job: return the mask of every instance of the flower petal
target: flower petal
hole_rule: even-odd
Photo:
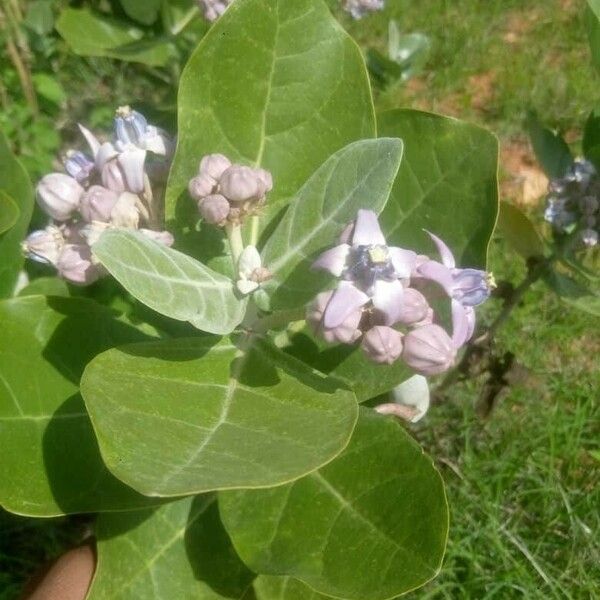
[[[118,155],[117,159],[123,170],[129,189],[135,193],[141,193],[144,189],[144,166],[146,155],[146,151],[131,147],[125,150]]]
[[[410,277],[416,263],[417,255],[414,251],[407,250],[396,247],[389,247],[388,249],[392,263],[398,277],[404,279]]]
[[[336,277],[340,277],[346,266],[346,260],[350,251],[350,246],[347,244],[342,244],[322,253],[313,264],[311,268],[320,269],[328,271]]]
[[[111,160],[118,156],[118,152],[111,143],[105,141],[99,148],[95,156],[95,164],[97,169],[101,172],[106,164]]]
[[[385,325],[392,325],[398,321],[402,314],[403,308],[404,287],[399,280],[390,281],[382,280],[376,280],[373,289],[372,301],[375,308],[382,314]]]
[[[454,287],[454,281],[451,270],[439,262],[430,259],[419,266],[415,275],[417,277],[421,277],[438,283],[446,292],[452,298]]]
[[[255,270],[261,267],[261,258],[258,251],[254,245],[245,247],[240,256],[238,263],[238,272],[241,278],[248,279]]]
[[[353,234],[352,246],[367,245],[386,245],[386,241],[378,222],[378,218],[375,212],[362,209],[358,211]]]
[[[95,158],[101,145],[99,141],[93,133],[89,130],[80,124],[78,124],[79,129],[86,140],[90,148],[93,157]]]
[[[455,268],[456,265],[454,256],[446,244],[438,237],[429,231],[425,230],[431,238],[435,244],[442,260],[443,265],[449,268]]]
[[[452,337],[452,342],[455,348],[460,348],[469,340],[473,333],[475,321],[474,320],[474,310],[470,307],[465,307],[458,301],[453,299],[451,305],[453,330]]]
[[[246,295],[250,294],[258,288],[259,284],[256,282],[244,279],[240,279],[236,283],[237,288],[241,294]]]
[[[357,288],[350,282],[342,281],[339,284],[327,306],[324,313],[323,324],[325,328],[330,329],[337,327],[343,323],[351,313],[355,311],[369,301],[369,296]]]

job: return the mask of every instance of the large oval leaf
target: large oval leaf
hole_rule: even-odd
[[[160,244],[137,232],[122,230],[105,231],[93,248],[93,253],[116,279],[138,300],[163,315],[182,321],[188,321],[197,328],[210,333],[229,334],[243,319],[247,302],[237,297],[231,280],[190,257]]]
[[[12,296],[18,275],[24,263],[24,259],[21,249],[21,242],[26,235],[33,209],[33,190],[28,176],[24,168],[12,153],[9,145],[4,135],[0,131],[0,190],[9,196],[17,205],[19,212],[18,218],[14,225],[0,237],[0,298]]]
[[[347,224],[355,218],[358,209],[363,208],[380,212],[386,204],[402,158],[402,141],[398,139],[385,138],[376,140],[363,140],[349,145],[330,157],[315,173],[298,192],[283,218],[269,239],[263,251],[263,264],[272,272],[273,278],[262,287],[271,295],[271,308],[275,310],[298,307],[307,303],[323,287],[323,278],[311,270],[311,264],[319,252],[337,244],[339,235]]]
[[[238,558],[221,523],[214,495],[195,497],[191,497],[170,503],[157,509],[100,515],[96,527],[98,562],[94,579],[86,600],[151,600],[216,600],[241,598],[255,577]]]
[[[102,462],[91,424],[78,390],[79,379],[87,362],[98,353],[117,344],[148,338],[134,328],[116,319],[114,313],[88,300],[30,296],[0,302],[0,321],[3,325],[0,340],[0,498],[0,504],[9,511],[34,516],[51,516],[65,513],[137,508],[156,502],[139,495],[112,476]]]
[[[303,476],[334,458],[347,444],[357,417],[357,404],[354,396],[309,368],[255,338],[245,339],[242,351],[230,341],[207,337],[125,346],[98,356],[87,368],[82,383],[82,392],[92,419],[106,464],[116,476],[146,495],[172,496],[220,489],[277,485]]]
[[[201,156],[215,152],[224,153],[235,161],[262,166],[272,171],[276,186],[268,198],[272,215],[331,154],[354,140],[375,136],[375,123],[367,72],[359,49],[333,18],[323,0],[236,0],[203,39],[184,70],[179,89],[178,142],[167,193],[166,216],[178,233],[178,243],[182,243],[182,232],[189,232],[198,217],[193,204],[187,195],[187,182],[195,175]],[[200,247],[208,241],[192,231],[190,245]]]
[[[326,596],[313,590],[301,581],[288,577],[278,577],[261,575],[256,578],[253,584],[253,590],[256,600],[328,600],[332,596]]]
[[[454,119],[412,110],[394,110],[381,114],[378,126],[380,135],[399,137],[404,140],[404,157],[389,200],[381,218],[389,243],[430,253],[434,248],[422,229],[427,229],[443,238],[455,254],[460,266],[485,266],[487,249],[498,212],[498,184],[497,180],[498,140],[486,129]]]
[[[395,419],[378,415],[369,409],[362,409],[354,435],[346,450],[329,465],[291,484],[265,490],[219,492],[220,514],[239,554],[248,566],[259,573],[291,576],[302,580],[321,593],[352,600],[381,600],[391,598],[422,585],[437,574],[444,552],[448,528],[448,511],[442,480],[430,460]]]
[[[8,194],[0,190],[0,235],[1,235],[14,226],[18,219],[20,211],[17,205]]]

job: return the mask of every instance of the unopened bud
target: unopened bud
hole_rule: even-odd
[[[198,204],[199,211],[202,217],[207,223],[217,225],[222,225],[228,217],[230,211],[230,207],[229,203],[225,197],[219,194],[216,194],[207,196],[199,201]]]
[[[82,217],[88,222],[97,221],[106,222],[110,221],[112,211],[119,197],[117,193],[99,185],[93,185],[83,195],[80,202],[79,211]]]
[[[43,230],[34,231],[23,241],[22,248],[25,255],[29,258],[37,262],[55,265],[57,261],[64,244],[64,238],[59,228],[51,224]]]
[[[404,291],[402,303],[402,308],[398,318],[398,322],[403,324],[410,325],[420,322],[427,318],[428,312],[430,308],[426,299],[420,292],[413,288],[407,287]]]
[[[221,154],[211,154],[203,157],[200,162],[199,169],[199,174],[208,176],[217,182],[222,175],[232,164],[230,160],[225,156]]]
[[[410,368],[425,376],[438,374],[447,370],[453,365],[456,353],[451,339],[443,328],[435,324],[431,324],[420,327],[409,332],[404,338],[404,348],[401,356]]]
[[[586,229],[581,232],[581,238],[584,244],[588,247],[593,247],[597,245],[599,237],[598,232],[592,229]]]
[[[264,194],[265,185],[254,169],[245,166],[233,165],[224,172],[219,181],[221,193],[229,200],[235,202],[241,202],[260,199]]]
[[[83,187],[72,177],[59,173],[52,173],[42,178],[36,189],[37,202],[44,212],[53,218],[59,221],[64,221],[69,219],[78,207],[82,195],[84,191]]]
[[[216,180],[210,176],[205,174],[201,174],[191,179],[188,185],[188,190],[191,196],[194,200],[199,201],[212,194],[217,184]]]
[[[101,178],[103,186],[115,192],[119,193],[125,191],[127,188],[125,179],[121,168],[117,160],[110,160],[103,166],[101,174]]]
[[[261,195],[262,196],[269,192],[273,189],[273,181],[272,174],[268,171],[264,169],[260,168],[255,171],[258,178],[262,184]]]
[[[140,233],[153,240],[159,243],[168,247],[172,246],[174,242],[174,238],[172,234],[168,231],[156,231],[142,228],[139,229]]]
[[[119,227],[133,229],[137,229],[139,222],[139,210],[136,205],[139,201],[137,195],[128,192],[124,192],[118,196],[118,199],[111,212],[110,221],[115,227]]]
[[[317,295],[311,304],[307,307],[306,320],[316,335],[320,335],[323,339],[329,343],[340,342],[338,343],[352,344],[360,338],[361,332],[359,329],[359,325],[362,318],[362,308],[355,310],[348,315],[341,324],[334,328],[325,328],[323,324],[323,319],[325,311],[334,293],[333,291],[326,291]]]
[[[69,150],[66,154],[64,162],[65,169],[70,176],[80,183],[85,181],[89,178],[95,167],[94,162],[82,152],[73,150]]]
[[[89,246],[77,244],[66,244],[61,252],[56,265],[59,275],[65,279],[77,285],[86,285],[92,283],[98,279],[100,275],[100,268],[92,263],[92,254]]]
[[[362,340],[361,347],[369,359],[379,364],[393,364],[400,356],[402,352],[402,334],[390,327],[384,326],[375,326],[365,333]]]

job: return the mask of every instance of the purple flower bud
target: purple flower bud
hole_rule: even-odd
[[[83,195],[80,202],[79,211],[82,217],[88,222],[96,221],[107,222],[111,220],[111,213],[119,197],[117,193],[99,185],[93,185]]]
[[[128,192],[124,192],[118,196],[118,198],[111,212],[110,219],[111,223],[116,227],[119,227],[133,229],[137,229],[139,222],[139,210],[137,207],[139,200],[137,195]]]
[[[114,126],[115,136],[121,144],[126,144],[139,145],[147,131],[148,123],[144,116],[140,113],[132,109],[128,106],[118,107],[114,121]]]
[[[222,175],[219,182],[221,193],[229,200],[235,202],[241,202],[260,199],[264,194],[265,185],[254,169],[245,166],[233,165],[226,170]]]
[[[22,250],[27,257],[37,262],[55,265],[64,244],[64,238],[59,228],[51,224],[43,230],[33,231],[22,243]]]
[[[379,364],[392,364],[399,358],[402,353],[402,334],[390,327],[384,326],[375,326],[365,333],[362,341],[361,346],[366,355],[373,361]]]
[[[101,178],[103,186],[113,191],[118,193],[126,191],[127,187],[125,179],[121,168],[116,160],[111,160],[106,162],[102,169]]]
[[[209,224],[220,225],[224,224],[230,212],[230,207],[229,203],[225,197],[219,194],[213,194],[205,197],[198,202],[199,211],[203,219]]]
[[[409,332],[404,338],[404,346],[402,357],[409,367],[421,374],[427,376],[441,373],[449,369],[454,363],[456,352],[451,339],[443,328],[435,324],[420,327]]]
[[[213,22],[219,18],[225,11],[229,5],[234,0],[197,0],[198,5],[203,14],[204,18],[209,22]]]
[[[399,314],[397,322],[408,325],[412,325],[421,322],[427,318],[430,308],[426,298],[420,292],[413,288],[407,287],[404,291],[402,303],[402,308]]]
[[[65,279],[77,285],[86,285],[92,283],[98,279],[101,273],[100,268],[92,263],[92,256],[90,247],[82,244],[66,244],[61,252],[56,265],[60,276]]]
[[[95,167],[94,162],[85,154],[79,151],[69,150],[66,154],[64,162],[65,169],[69,175],[79,182],[81,183],[85,181],[89,178]]]
[[[39,183],[36,190],[37,201],[40,207],[50,216],[59,221],[64,221],[69,219],[78,207],[82,195],[84,191],[83,187],[72,177],[59,173],[52,173],[43,177]]]
[[[590,229],[586,229],[581,232],[581,238],[584,244],[588,247],[593,247],[597,245],[599,236],[597,231]]]
[[[263,196],[269,192],[273,189],[273,181],[272,174],[268,171],[264,169],[260,168],[256,170],[256,174],[258,178],[262,184],[261,189],[262,191],[261,196]]]
[[[349,314],[345,315],[342,321],[334,327],[330,328],[325,327],[324,322],[324,315],[329,304],[334,294],[334,291],[326,291],[317,295],[311,304],[307,307],[306,318],[307,322],[315,334],[319,335],[329,343],[340,343],[351,344],[360,338],[361,334],[359,326],[362,316],[362,307],[350,311]]]
[[[203,157],[200,162],[199,169],[199,175],[205,175],[211,178],[215,181],[218,181],[222,175],[232,164],[230,160],[225,156],[221,154],[211,154]]]
[[[385,0],[344,0],[342,5],[345,11],[349,13],[353,19],[357,20],[362,18],[370,12],[378,11],[383,9],[385,4]]]
[[[201,174],[191,179],[188,185],[188,190],[191,196],[194,200],[199,201],[213,193],[217,184],[216,180],[206,174]]]
[[[157,231],[141,228],[139,230],[142,234],[151,239],[159,243],[168,247],[172,246],[174,242],[174,238],[172,234],[168,231]]]
[[[580,206],[581,212],[585,215],[590,216],[595,214],[598,210],[599,206],[599,202],[597,198],[593,196],[586,196],[580,199]]]

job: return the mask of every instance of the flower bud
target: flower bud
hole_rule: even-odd
[[[111,220],[111,213],[119,197],[117,193],[99,185],[93,185],[83,195],[80,202],[79,211],[82,217],[88,222],[96,221],[107,222]]]
[[[453,276],[454,282],[454,292],[453,297],[461,302],[464,306],[476,306],[482,303],[489,298],[491,291],[490,280],[489,276],[485,271],[469,268],[457,269]]]
[[[117,160],[110,160],[103,166],[101,174],[101,178],[103,186],[115,192],[119,193],[127,190],[125,178]]]
[[[198,202],[199,211],[202,217],[207,223],[217,225],[222,225],[228,217],[230,211],[230,207],[229,203],[225,197],[219,194],[213,194],[205,197]]]
[[[205,174],[201,174],[191,179],[188,185],[188,190],[191,196],[194,200],[199,201],[213,193],[217,184],[216,180],[210,176]]]
[[[99,240],[104,231],[111,228],[112,224],[98,221],[93,221],[92,223],[78,224],[77,230],[78,234],[78,238],[73,236],[74,241],[69,243],[87,245],[91,247]]]
[[[252,200],[257,200],[264,195],[265,185],[254,169],[245,166],[233,165],[224,172],[219,181],[221,193],[229,200],[235,202],[242,202]]]
[[[402,308],[397,322],[410,325],[420,322],[427,318],[429,309],[430,308],[426,299],[420,292],[413,288],[407,287],[404,291]]]
[[[216,181],[218,181],[222,175],[232,164],[230,160],[225,156],[221,154],[211,154],[203,157],[200,162],[199,169],[199,175],[204,175],[209,177]]]
[[[402,352],[402,334],[390,327],[386,326],[375,326],[365,333],[361,345],[363,350],[369,359],[379,364],[393,364],[400,356]]]
[[[119,227],[133,229],[137,229],[139,222],[139,211],[137,207],[137,204],[139,200],[136,195],[128,192],[123,192],[118,198],[110,214],[110,221],[115,227]]]
[[[586,196],[580,199],[580,208],[583,214],[587,216],[593,215],[597,212],[600,205],[598,199],[593,196]]]
[[[83,187],[72,177],[59,173],[52,173],[42,178],[37,187],[36,191],[37,201],[40,207],[50,216],[59,221],[64,221],[69,219],[74,211],[78,208],[81,197],[84,191]]]
[[[139,229],[140,233],[153,240],[159,243],[168,247],[172,246],[174,242],[174,238],[172,234],[168,231],[156,231],[142,228]]]
[[[361,334],[359,326],[362,316],[362,308],[353,311],[346,317],[342,323],[333,328],[325,328],[323,322],[323,317],[326,309],[334,293],[333,291],[328,291],[318,294],[311,304],[307,307],[306,318],[307,322],[312,329],[314,333],[319,335],[329,343],[340,343],[351,344],[360,338]]]
[[[51,224],[43,230],[33,231],[22,243],[22,248],[25,255],[29,258],[37,262],[55,265],[57,261],[64,244],[64,238],[59,228]]]
[[[79,151],[69,150],[66,154],[64,165],[66,172],[77,181],[81,183],[85,181],[89,178],[95,167],[94,162],[83,153]]]
[[[592,229],[586,229],[581,232],[581,238],[583,242],[588,248],[596,246],[598,243],[598,239],[599,237],[598,232]]]
[[[269,192],[273,189],[273,181],[272,174],[268,171],[264,169],[260,168],[255,171],[258,178],[262,184],[261,188],[262,190],[261,196],[263,196]]]
[[[453,365],[456,353],[451,339],[443,328],[435,324],[431,324],[420,327],[409,332],[404,338],[404,348],[401,356],[410,368],[425,376],[438,374],[447,370]]]
[[[61,252],[56,265],[60,276],[65,279],[77,285],[86,285],[92,283],[98,279],[100,275],[100,268],[92,263],[92,257],[90,247],[86,245],[78,244],[66,244]]]

